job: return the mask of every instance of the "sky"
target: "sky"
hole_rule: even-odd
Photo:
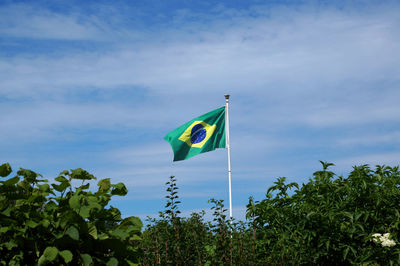
[[[319,160],[335,163],[331,170],[338,175],[347,176],[354,165],[399,165],[400,149],[400,3],[396,1],[271,1],[250,0],[210,1],[175,0],[165,1],[98,1],[56,0],[16,1],[2,0],[0,6],[0,163],[9,162],[15,171],[23,167],[38,172],[50,180],[66,169],[84,168],[99,179],[110,178],[112,183],[124,182],[130,192],[124,197],[114,197],[111,204],[121,210],[123,216],[156,217],[165,207],[166,186],[169,176],[177,177],[182,214],[187,217],[191,212],[210,209],[209,198],[223,199],[228,207],[227,150],[223,149],[201,154],[184,161],[173,162],[173,152],[163,137],[172,130],[193,118],[225,105],[224,94],[231,94],[229,108],[232,169],[233,218],[243,220],[249,196],[262,201],[268,188],[279,177],[286,177],[289,182],[307,183],[313,172],[322,169]]]

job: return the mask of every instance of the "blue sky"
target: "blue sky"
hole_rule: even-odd
[[[172,174],[177,177],[182,201],[181,209],[184,214],[209,208],[208,198],[227,199],[227,167],[226,150],[219,150],[199,155],[188,160],[174,163],[172,150],[163,137],[170,131],[193,118],[224,105],[224,94],[231,94],[230,108],[231,126],[233,210],[235,218],[243,219],[249,195],[261,201],[267,188],[280,176],[286,176],[289,181],[306,182],[320,166],[319,159],[337,164],[332,168],[339,176],[348,174],[353,165],[368,164],[398,165],[400,156],[400,29],[400,4],[396,1],[48,1],[6,1],[0,3],[0,161],[10,163],[15,170],[21,167],[34,170],[49,178],[54,177],[63,170],[81,167],[101,178],[111,178],[113,182],[124,182],[130,191],[126,197],[115,198],[111,204],[121,209],[124,216],[155,217],[159,211],[164,209],[165,183]]]

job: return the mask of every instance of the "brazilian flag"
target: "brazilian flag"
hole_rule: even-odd
[[[174,153],[174,161],[178,161],[187,159],[196,155],[202,153],[214,150],[217,148],[225,148],[225,107],[222,107],[193,119],[167,134],[164,139],[170,143]]]

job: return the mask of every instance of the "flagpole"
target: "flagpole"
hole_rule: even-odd
[[[229,129],[229,99],[230,95],[229,94],[225,94],[226,103],[225,108],[225,118],[226,138],[226,142],[228,161],[228,170],[229,190],[229,210],[231,225],[232,223],[232,217],[233,219],[232,210],[232,200],[231,181],[231,161],[230,148]]]

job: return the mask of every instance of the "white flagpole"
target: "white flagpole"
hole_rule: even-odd
[[[233,219],[232,210],[232,200],[231,181],[231,163],[230,148],[229,129],[229,99],[230,95],[226,93],[225,97],[226,101],[225,110],[225,123],[226,141],[226,145],[228,157],[228,169],[229,189],[229,211],[231,223],[232,223],[232,217]]]

